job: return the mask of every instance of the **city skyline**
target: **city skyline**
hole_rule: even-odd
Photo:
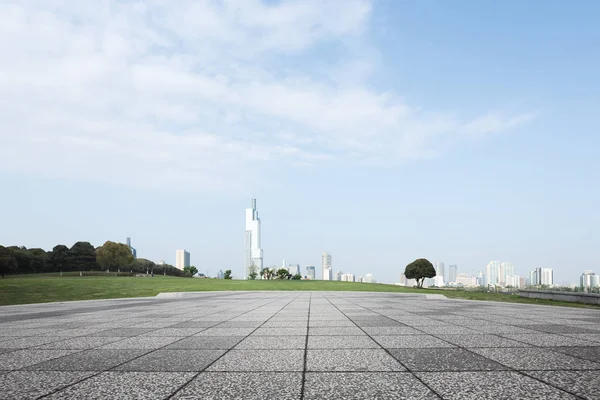
[[[0,97],[0,147],[6,150],[0,159],[0,186],[7,191],[0,243],[47,249],[84,240],[100,247],[105,241],[133,238],[138,258],[172,260],[174,249],[185,248],[195,255],[197,268],[210,273],[231,268],[240,279],[244,273],[242,212],[250,197],[261,199],[263,266],[279,265],[282,256],[303,266],[315,265],[319,277],[322,251],[332,252],[335,271],[370,272],[381,282],[393,283],[407,264],[420,257],[455,264],[467,275],[485,272],[489,260],[510,260],[523,277],[536,268],[553,268],[553,282],[564,284],[579,283],[581,272],[571,266],[600,271],[600,212],[600,171],[599,54],[596,50],[600,2],[583,0],[574,8],[559,2],[479,2],[335,0],[329,1],[243,1],[235,7],[220,7],[221,2],[177,2],[165,8],[158,3],[106,0],[99,9],[91,0],[82,0],[77,7],[63,7],[60,2],[13,2],[2,6],[10,22],[0,27],[10,40],[0,41],[0,50],[8,61],[0,64]]]

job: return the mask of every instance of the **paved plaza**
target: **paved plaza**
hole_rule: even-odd
[[[0,307],[0,398],[5,399],[341,399],[600,399],[600,311],[596,310],[427,298],[423,295],[333,292],[215,292],[187,294],[175,297],[76,302]]]

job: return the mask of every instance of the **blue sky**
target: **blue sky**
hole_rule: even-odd
[[[228,267],[241,276],[244,262],[244,207],[256,196],[263,227],[265,264],[280,265],[283,258],[292,263],[319,265],[321,251],[331,251],[334,269],[361,275],[371,273],[382,282],[396,282],[406,264],[419,256],[458,265],[459,272],[478,273],[491,260],[512,261],[520,275],[536,267],[553,267],[558,283],[575,282],[584,269],[600,270],[600,220],[599,101],[600,33],[597,23],[600,7],[595,1],[482,1],[386,0],[224,1],[134,2],[110,0],[100,3],[89,0],[75,3],[25,1],[3,2],[0,11],[6,18],[0,29],[0,51],[9,62],[0,63],[0,182],[3,214],[0,244],[47,248],[86,239],[96,245],[130,236],[141,257],[173,263],[177,247],[190,250],[193,264],[212,275]]]

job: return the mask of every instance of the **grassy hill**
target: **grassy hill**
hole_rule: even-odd
[[[47,274],[12,276],[0,280],[0,305],[25,304],[64,301],[156,296],[160,292],[211,291],[259,291],[280,290],[303,291],[350,291],[373,292],[424,293],[443,294],[451,298],[513,302],[546,305],[558,305],[576,307],[591,307],[579,304],[522,298],[515,295],[500,294],[459,290],[420,289],[400,287],[395,285],[327,281],[255,280],[257,281],[184,278],[157,275],[153,277],[135,277],[107,275],[103,273],[80,277],[77,273],[66,273],[61,276],[57,274]]]

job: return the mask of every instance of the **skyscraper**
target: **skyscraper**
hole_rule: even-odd
[[[332,280],[333,276],[332,269],[332,263],[331,254],[325,251],[322,255],[322,279],[325,280]]]
[[[315,266],[307,266],[306,269],[306,274],[307,278],[311,280],[315,280],[316,278],[316,270]]]
[[[553,268],[537,268],[530,272],[530,285],[535,286],[543,285],[552,286],[553,284]]]
[[[179,249],[177,250],[176,251],[176,268],[182,270],[186,267],[190,267],[190,253],[188,252],[184,249]]]
[[[506,286],[507,284],[507,277],[509,276],[513,276],[514,274],[514,267],[512,263],[510,262],[502,262],[500,265],[498,277],[498,281],[501,286]]]
[[[456,283],[457,275],[457,265],[449,265],[448,283]]]
[[[492,261],[487,264],[486,269],[486,284],[494,286],[498,284],[499,282],[498,277],[499,279],[500,267],[500,261]]]
[[[444,262],[438,261],[437,260],[435,269],[436,271],[436,276],[438,276],[442,277],[442,282],[444,282],[446,281],[445,270]]]
[[[254,263],[259,274],[263,267],[263,251],[261,247],[261,223],[256,206],[256,199],[252,198],[251,201],[251,207],[246,209],[246,222],[245,245],[245,252],[246,260],[245,264],[246,270],[245,277],[247,280],[250,273],[250,268]]]
[[[131,240],[128,236],[126,239],[126,244],[129,248],[133,255],[134,259],[137,259],[137,254],[136,249],[131,246]]]

